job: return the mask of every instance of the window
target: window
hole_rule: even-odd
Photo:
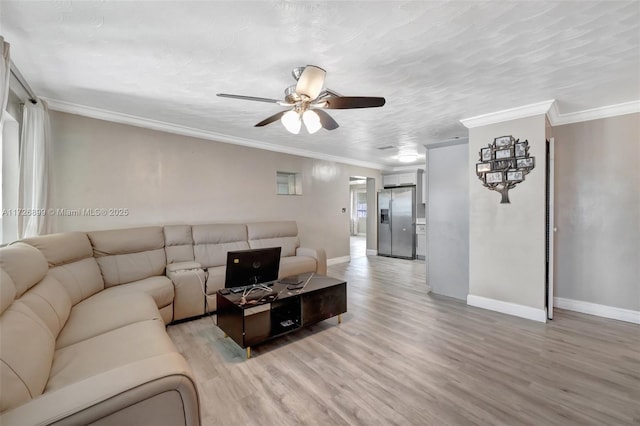
[[[277,189],[277,195],[302,195],[302,181],[300,173],[290,172],[282,172],[278,171],[276,179]]]
[[[5,243],[9,243],[18,239],[18,216],[16,212],[18,205],[19,171],[19,124],[11,115],[7,114],[4,124],[1,130],[0,139],[1,143],[0,154],[1,173],[0,174],[0,208],[3,214],[0,220],[0,244]]]

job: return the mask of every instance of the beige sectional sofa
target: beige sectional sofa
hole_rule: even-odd
[[[166,245],[165,249],[167,258],[167,274],[175,284],[174,321],[203,314],[205,310],[215,311],[216,307],[215,292],[224,287],[227,252],[234,251],[278,246],[282,248],[279,277],[283,277],[308,272],[326,274],[326,256],[324,250],[320,249],[301,248],[299,240],[296,221],[280,221],[243,224],[177,225],[164,227]],[[207,295],[206,307],[200,296],[205,287]],[[207,268],[207,279],[201,268]]]
[[[179,225],[103,231],[56,234],[27,239],[0,249],[0,425],[79,424],[115,425],[126,424],[174,425],[200,425],[198,393],[190,367],[171,341],[165,329],[165,324],[205,313],[205,287],[210,312],[215,310],[214,292],[224,286],[224,264],[228,250],[274,246],[282,246],[281,276],[310,271],[326,274],[326,258],[323,250],[300,249],[295,222],[270,222],[251,224]]]

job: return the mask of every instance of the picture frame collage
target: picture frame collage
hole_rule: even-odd
[[[535,166],[535,158],[529,155],[529,144],[528,140],[521,141],[511,135],[494,138],[493,142],[480,150],[479,155],[480,162],[476,163],[476,174],[486,188],[503,193],[503,202],[509,203],[507,192],[517,184],[524,181],[525,177]]]

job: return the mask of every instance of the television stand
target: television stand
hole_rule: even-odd
[[[285,334],[335,316],[339,317],[337,322],[341,324],[341,314],[347,311],[346,281],[307,272],[298,276],[307,284],[299,289],[289,290],[287,284],[276,282],[272,288],[273,292],[259,291],[252,292],[243,305],[241,294],[225,294],[217,293],[217,325],[224,333],[241,347],[246,349],[247,358],[251,358],[251,347]]]

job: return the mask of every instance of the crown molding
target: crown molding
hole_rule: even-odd
[[[444,147],[447,147],[459,145],[468,144],[469,140],[468,137],[463,137],[465,138],[460,138],[447,140],[439,142],[428,144],[424,144],[423,146],[428,150]]]
[[[473,128],[529,117],[537,115],[547,114],[547,113],[555,102],[555,100],[549,100],[541,102],[491,113],[490,113],[464,119],[459,121],[467,128]]]
[[[510,109],[491,113],[460,120],[460,122],[468,128],[480,127],[488,125],[542,114],[546,114],[552,126],[556,126],[600,119],[640,112],[640,100],[569,113],[561,114],[558,105],[555,100],[551,100],[538,103]],[[434,146],[426,146],[429,148]]]
[[[300,149],[287,147],[269,143],[219,133],[141,117],[58,100],[42,97],[47,104],[49,109],[62,112],[122,124],[185,136],[255,148],[270,151],[351,165],[385,171],[391,170],[392,166],[373,163]]]
[[[560,114],[558,107],[556,103],[553,104],[548,114],[549,121],[552,126],[556,126],[606,118],[640,112],[640,100],[630,102],[591,109],[587,110],[564,114]]]
[[[411,171],[424,170],[426,167],[426,163],[418,163],[420,164],[415,164],[402,166],[398,166],[385,170],[386,171],[390,171],[394,172],[401,171]],[[424,157],[424,154],[420,156],[420,157]]]

